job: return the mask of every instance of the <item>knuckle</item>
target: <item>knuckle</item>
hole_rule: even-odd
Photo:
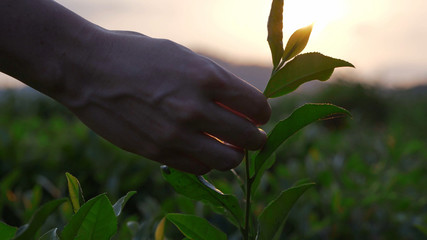
[[[176,44],[176,43],[168,39],[160,38],[161,39],[157,39],[157,43],[159,47],[163,48],[173,46],[177,45]]]
[[[198,82],[201,86],[207,88],[205,89],[210,89],[214,88],[215,89],[219,88],[222,89],[224,88],[226,84],[225,75],[223,74],[224,70],[218,65],[214,62],[207,58],[202,58],[202,60],[198,62],[196,69],[195,68],[196,74],[193,75],[195,75]]]

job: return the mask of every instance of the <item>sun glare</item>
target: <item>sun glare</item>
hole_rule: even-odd
[[[204,7],[204,15],[198,16],[202,19],[204,17],[212,22],[195,21],[200,24],[198,31],[202,33],[197,41],[199,43],[207,39],[209,40],[204,43],[205,48],[215,49],[225,58],[229,58],[236,62],[245,62],[270,61],[269,49],[266,43],[267,33],[267,20],[271,5],[271,0],[265,1],[249,1],[246,5],[240,0],[217,0]],[[284,26],[283,32],[284,45],[293,32],[298,29],[314,23],[313,31],[311,35],[311,39],[316,38],[320,33],[324,34],[323,30],[332,23],[336,23],[347,14],[349,2],[341,0],[284,0],[283,22]],[[185,33],[184,36],[190,36],[192,41],[194,41],[194,34]],[[189,22],[194,22],[194,18],[190,18]],[[316,46],[311,43],[307,50],[312,46]]]
[[[295,31],[295,30],[313,23],[315,24],[314,32],[318,32],[330,23],[337,20],[345,14],[345,1],[339,0],[321,0],[323,1],[315,0],[285,0],[284,3],[284,29],[285,33],[291,31]]]

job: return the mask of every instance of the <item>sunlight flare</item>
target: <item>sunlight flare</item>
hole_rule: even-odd
[[[344,15],[345,15],[346,9],[345,1],[335,0],[325,0],[321,1],[315,0],[286,0],[284,3],[284,29],[285,33],[290,31],[294,31],[299,28],[315,23],[314,33],[320,31],[331,22],[336,21]]]

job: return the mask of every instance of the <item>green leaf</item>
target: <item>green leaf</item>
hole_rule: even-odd
[[[224,194],[201,176],[196,176],[192,174],[186,173],[164,166],[162,166],[162,173],[164,177],[173,187],[175,191],[187,197],[195,200],[199,200],[212,205],[216,207],[220,207],[226,209],[232,217],[231,221],[235,224],[242,226],[243,220],[243,212],[236,197],[232,195]]]
[[[59,229],[55,228],[47,232],[38,239],[41,240],[60,240],[59,235],[58,237],[57,230]]]
[[[13,238],[18,228],[10,226],[2,222],[0,222],[0,239],[8,240]]]
[[[158,224],[155,231],[155,240],[163,240],[165,239],[164,235],[166,218],[164,216]]]
[[[117,219],[113,210],[113,208],[105,193],[88,200],[71,219],[69,223],[65,227],[61,234],[61,240],[72,240],[83,239],[88,240],[109,239],[117,232]]]
[[[64,198],[63,199],[59,199],[51,201],[43,205],[35,211],[29,222],[27,227],[14,238],[16,240],[25,240],[34,238],[37,232],[46,220],[58,206],[67,201],[67,200],[68,199]]]
[[[283,8],[284,0],[273,0],[272,3],[269,17],[267,26],[268,30],[268,35],[267,40],[269,44],[272,56],[272,61],[275,69],[278,65],[283,55],[284,50],[283,49],[283,35],[282,31],[283,25]]]
[[[193,215],[179,214],[166,214],[166,218],[174,224],[187,238],[195,240],[226,240],[227,238],[226,234],[217,228],[210,224],[207,220]]]
[[[270,79],[264,92],[264,95],[269,98],[278,97],[289,93],[295,90],[303,83],[313,80],[318,80],[325,81],[329,79],[336,67],[354,67],[352,64],[343,60],[333,58],[317,53],[307,53],[299,55],[290,61],[282,68],[275,73]]]
[[[264,209],[259,218],[259,230],[257,240],[270,240],[274,239],[280,235],[280,229],[282,229],[286,221],[288,215],[290,211],[296,202],[299,198],[306,190],[314,185],[314,183],[310,183],[290,188],[284,191]]]
[[[313,25],[313,24],[310,25],[303,28],[299,29],[293,33],[288,41],[285,49],[283,55],[283,60],[281,61],[285,62],[294,57],[298,54],[303,51],[307,44],[312,31]]]
[[[70,174],[71,173],[65,172],[68,184],[69,195],[74,212],[75,213],[79,210],[80,206],[80,203],[84,203],[84,199],[82,190],[79,182],[77,178]]]
[[[318,120],[323,119],[334,116],[341,115],[351,115],[348,111],[340,107],[330,104],[306,104],[301,107],[297,109],[287,118],[279,122],[268,135],[267,141],[262,150],[258,154],[255,159],[255,174],[257,174],[266,162],[266,161],[282,143],[299,130],[308,125]]]
[[[124,196],[119,199],[113,206],[114,212],[117,217],[120,215],[125,205],[130,198],[135,194],[136,194],[136,191],[130,191]]]
[[[260,183],[261,179],[263,175],[266,170],[272,167],[276,160],[276,156],[275,154],[271,154],[270,156],[262,166],[257,171],[253,181],[251,191],[252,191],[252,195],[255,195],[255,193]],[[256,161],[254,160],[253,160],[254,162]]]

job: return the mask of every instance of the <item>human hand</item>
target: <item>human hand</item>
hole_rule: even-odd
[[[98,134],[114,144],[126,150],[181,170],[201,175],[212,169],[226,170],[236,166],[242,161],[244,148],[253,150],[261,148],[266,139],[265,133],[257,129],[257,125],[267,122],[270,115],[270,109],[265,97],[259,91],[206,58],[197,54],[182,46],[167,40],[155,39],[137,33],[108,31],[88,21],[53,1],[43,0],[33,0],[17,1],[8,0],[1,2],[0,15],[0,30],[5,33],[0,38],[0,70],[61,102],[77,115],[81,120]],[[212,136],[222,140],[215,140]]]
[[[79,59],[66,70],[64,76],[74,89],[72,94],[58,95],[58,100],[64,103],[88,126],[101,136],[121,148],[178,169],[196,174],[203,174],[213,169],[226,170],[236,167],[243,160],[243,148],[254,150],[261,148],[266,139],[266,134],[256,126],[266,123],[270,116],[270,108],[265,97],[255,88],[225,70],[210,60],[193,52],[186,48],[168,40],[155,39],[136,33],[103,31],[96,38],[96,43],[92,49],[86,49],[86,56]],[[221,140],[215,140],[212,135]]]

